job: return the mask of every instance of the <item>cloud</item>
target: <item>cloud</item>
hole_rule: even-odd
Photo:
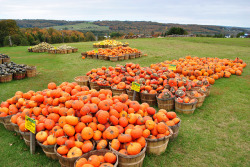
[[[5,0],[0,0],[0,19],[51,19],[74,20],[121,20],[144,21],[154,21],[166,23],[195,24],[216,25],[241,26],[250,27],[249,17],[250,15],[250,0],[212,0],[208,1],[190,0],[181,0],[177,1],[173,0],[157,0],[153,1],[145,0],[128,0],[124,1],[112,0],[85,0],[79,1],[73,0],[69,1],[63,0],[53,0],[55,1],[47,0],[40,1],[30,0],[13,0],[9,1]]]

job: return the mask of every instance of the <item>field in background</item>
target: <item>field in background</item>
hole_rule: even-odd
[[[0,53],[8,54],[14,62],[21,64],[36,65],[39,73],[37,77],[2,84],[0,82],[0,102],[14,96],[15,92],[19,90],[25,92],[32,90],[36,91],[45,89],[48,83],[52,81],[59,84],[65,81],[73,82],[75,76],[83,75],[92,68],[120,64],[124,64],[128,62],[138,63],[142,66],[148,66],[153,63],[180,58],[188,55],[202,57],[214,57],[234,59],[238,56],[245,61],[248,65],[244,70],[242,76],[234,76],[217,80],[212,89],[210,96],[206,98],[205,102],[201,108],[197,109],[193,115],[188,115],[178,114],[182,121],[179,135],[176,141],[170,142],[166,152],[159,156],[151,155],[147,155],[144,162],[144,167],[173,166],[250,166],[249,121],[250,116],[249,111],[250,105],[249,101],[250,97],[250,72],[249,68],[250,60],[250,39],[225,39],[203,38],[164,38],[160,39],[149,39],[121,40],[129,42],[131,47],[137,48],[148,54],[148,56],[132,60],[128,60],[119,62],[112,62],[101,60],[86,59],[82,61],[80,53],[84,51],[92,50],[92,42],[67,44],[79,48],[78,53],[64,55],[62,54],[56,55],[44,53],[31,53],[27,52],[27,47],[8,47],[0,48]],[[29,148],[25,145],[23,140],[13,132],[8,131],[0,124],[0,166],[52,166],[59,166],[58,161],[54,161],[47,158],[39,147],[35,155],[30,155]]]
[[[86,23],[80,23],[72,25],[67,25],[57,26],[53,26],[54,29],[61,30],[66,28],[68,30],[74,30],[87,32],[88,31],[109,31],[109,27],[107,26],[101,26],[91,23],[93,22],[88,22]]]

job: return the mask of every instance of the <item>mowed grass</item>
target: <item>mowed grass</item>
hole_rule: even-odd
[[[242,76],[234,76],[217,80],[212,89],[210,96],[206,98],[205,102],[201,108],[195,110],[193,115],[178,114],[182,121],[178,137],[175,141],[171,141],[168,146],[166,152],[159,156],[153,155],[146,155],[143,166],[147,167],[170,166],[250,166],[249,121],[250,116],[249,112],[250,108],[250,71],[248,65],[244,70]],[[124,64],[128,62],[138,63],[142,66],[149,66],[150,64],[179,58],[188,55],[202,57],[214,57],[234,59],[239,56],[242,59],[249,65],[250,61],[250,39],[225,39],[203,38],[164,38],[162,39],[145,39],[127,40],[131,46],[140,49],[149,56],[131,60],[116,62],[112,62],[101,60],[85,59],[81,59],[80,52],[92,50],[92,42],[82,43],[76,43],[68,44],[80,48],[78,53],[63,55],[56,55],[44,53],[31,53],[27,52],[27,47],[0,48],[0,53],[8,54],[14,62],[22,64],[36,65],[39,73],[37,77],[8,83],[0,84],[0,101],[3,101],[13,96],[17,90],[25,92],[29,90],[37,91],[45,89],[50,81],[59,84],[65,81],[72,82],[75,76],[83,75],[92,68],[120,64]],[[37,151],[35,155],[31,155],[28,148],[21,139],[12,132],[7,131],[2,124],[0,126],[0,166],[61,166],[57,161],[53,161],[46,157],[41,148],[37,147]]]

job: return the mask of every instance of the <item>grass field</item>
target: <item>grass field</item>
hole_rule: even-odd
[[[102,26],[96,25],[90,22],[85,22],[87,23],[80,23],[72,25],[66,25],[58,26],[54,26],[52,27],[58,30],[64,29],[67,28],[69,30],[75,30],[90,31],[109,31],[109,27],[105,26]]]
[[[217,80],[213,88],[209,97],[207,97],[202,107],[195,110],[194,115],[188,115],[178,114],[182,121],[180,131],[177,140],[170,142],[166,152],[159,156],[151,155],[146,155],[144,162],[144,167],[187,166],[250,166],[250,140],[249,135],[250,124],[249,120],[250,116],[250,71],[248,65],[244,70],[242,76],[234,76]],[[31,53],[27,52],[27,47],[11,47],[0,48],[0,53],[8,54],[14,62],[22,64],[36,65],[39,72],[37,77],[8,83],[0,84],[0,101],[3,101],[13,96],[15,92],[19,90],[25,92],[29,90],[39,91],[46,88],[48,83],[53,81],[58,84],[64,81],[72,82],[74,77],[79,75],[83,75],[88,71],[93,68],[110,65],[114,66],[118,63],[101,60],[81,59],[80,53],[92,49],[92,42],[85,43],[73,43],[68,45],[74,46],[79,48],[79,52],[68,55],[55,55],[44,53]],[[149,56],[136,59],[119,62],[121,65],[130,62],[139,63],[143,66],[148,66],[152,63],[175,59],[189,55],[201,57],[214,57],[234,59],[238,57],[242,58],[249,66],[250,62],[250,39],[225,39],[203,38],[165,38],[161,39],[147,39],[127,40],[131,47],[137,47]],[[58,161],[53,161],[47,158],[39,147],[35,155],[30,155],[29,149],[19,137],[13,132],[9,132],[0,124],[0,166],[6,166],[10,167],[19,166],[25,167],[32,166],[59,166]]]

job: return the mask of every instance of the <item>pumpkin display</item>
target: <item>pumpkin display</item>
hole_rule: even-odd
[[[82,87],[75,83],[64,82],[58,86],[52,81],[44,91],[38,91],[18,92],[11,98],[1,103],[0,110],[0,117],[5,117],[12,114],[11,122],[19,126],[20,131],[25,132],[29,132],[25,127],[25,117],[26,115],[36,120],[36,139],[41,143],[45,145],[58,145],[57,153],[67,158],[77,157],[89,152],[94,149],[101,150],[109,146],[118,152],[125,155],[136,155],[140,153],[146,145],[146,139],[160,139],[170,135],[169,128],[174,126],[180,123],[180,118],[178,118],[175,112],[161,109],[157,112],[155,108],[151,107],[146,103],[141,104],[136,101],[130,100],[127,95],[112,96],[112,91],[102,89],[99,91]],[[213,58],[207,58],[187,57],[183,59],[168,61],[157,64],[153,64],[149,67],[142,67],[138,64],[128,63],[124,66],[120,65],[113,67],[105,67],[94,69],[87,73],[91,81],[96,82],[101,85],[111,86],[115,86],[119,89],[126,89],[130,90],[132,82],[141,83],[140,92],[151,94],[159,93],[158,98],[164,99],[175,98],[178,103],[188,104],[193,103],[207,90],[212,83],[220,77],[229,77],[232,75],[241,75],[244,67],[247,65],[242,61],[237,59],[233,60]],[[92,166],[101,166],[113,164],[116,159],[113,155],[107,156],[103,155],[99,164],[96,157],[92,157],[95,161],[87,159],[81,161],[81,164],[86,166],[90,161]],[[176,64],[176,70],[172,71],[168,70],[169,64]]]
[[[109,60],[109,57],[110,58],[112,62],[112,58],[119,58],[121,59],[116,59],[116,61],[119,60],[124,60],[126,55],[127,58],[126,59],[130,58],[134,58],[141,57],[141,51],[137,50],[139,49],[129,47],[117,46],[118,47],[106,48],[104,49],[100,48],[97,50],[93,50],[85,52],[87,53],[87,57],[96,58],[102,59]],[[104,71],[100,72],[97,73],[101,74],[104,74]],[[134,56],[137,55],[139,56]],[[132,56],[129,56],[130,55]]]

